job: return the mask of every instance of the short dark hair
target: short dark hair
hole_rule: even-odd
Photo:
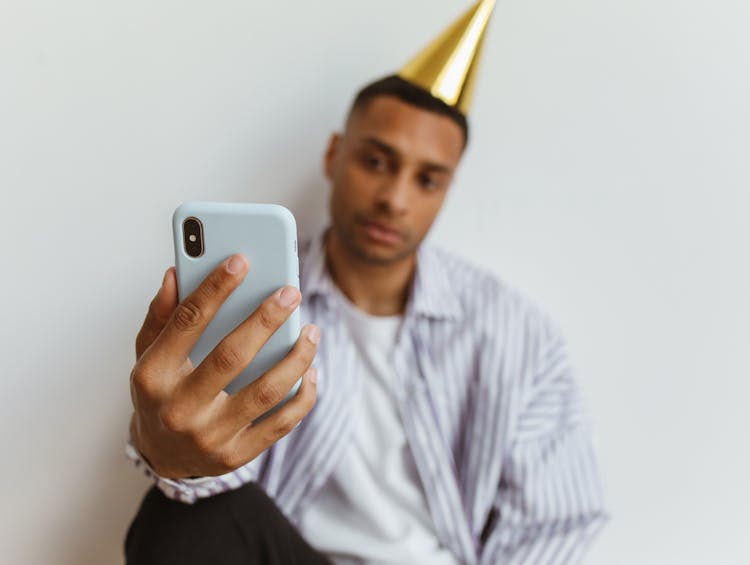
[[[358,92],[351,107],[349,115],[360,109],[364,109],[374,98],[381,96],[391,96],[416,107],[450,118],[460,127],[464,135],[464,146],[468,145],[469,135],[469,128],[467,118],[454,107],[435,97],[428,91],[411,83],[397,75],[391,75],[367,85]]]

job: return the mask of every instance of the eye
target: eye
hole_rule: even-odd
[[[433,191],[438,189],[441,187],[441,183],[437,179],[431,175],[427,174],[419,174],[419,182],[421,186],[425,189],[429,191]]]
[[[379,156],[374,154],[365,154],[363,157],[363,161],[366,167],[371,170],[377,172],[383,172],[387,170],[388,164],[386,160]]]

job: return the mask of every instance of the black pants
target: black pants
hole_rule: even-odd
[[[329,561],[321,554],[311,548],[273,502],[257,484],[250,483],[237,490],[200,500],[193,505],[188,505],[168,499],[155,486],[147,493],[126,537],[125,550],[127,565],[196,565],[200,564],[223,565],[329,565]]]

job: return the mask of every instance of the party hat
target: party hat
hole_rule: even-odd
[[[485,36],[486,29],[497,0],[480,0],[420,53],[398,73],[400,77],[428,91],[435,97],[456,108],[464,115],[468,114],[473,94],[477,69]]]

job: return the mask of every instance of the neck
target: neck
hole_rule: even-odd
[[[405,310],[410,284],[414,275],[416,264],[415,254],[397,262],[385,265],[369,262],[354,254],[345,247],[331,228],[326,235],[326,263],[331,276],[338,287],[353,304],[361,310],[375,316],[386,316],[402,314]]]

